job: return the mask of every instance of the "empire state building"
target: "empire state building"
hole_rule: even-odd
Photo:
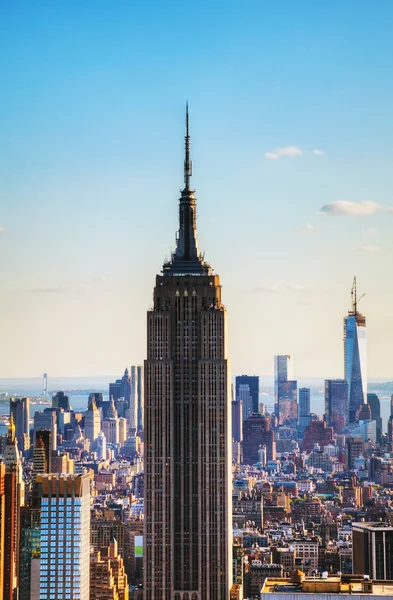
[[[153,309],[147,314],[147,358],[145,364],[145,480],[144,579],[144,600],[228,600],[232,581],[231,446],[229,372],[226,350],[226,312],[221,300],[221,287],[219,279],[198,249],[196,227],[196,199],[190,185],[192,171],[187,108],[184,171],[185,185],[179,201],[179,227],[176,250],[156,278]]]

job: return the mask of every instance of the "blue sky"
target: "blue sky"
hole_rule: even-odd
[[[393,182],[393,4],[389,1],[316,2],[312,1],[182,2],[96,2],[3,2],[0,8],[0,241],[1,263],[0,323],[2,334],[0,376],[33,376],[46,370],[54,375],[97,375],[122,371],[127,364],[141,362],[145,355],[145,314],[150,305],[155,276],[174,245],[182,173],[185,99],[189,99],[200,247],[220,275],[229,316],[230,355],[233,372],[272,373],[274,353],[293,353],[297,375],[336,377],[343,376],[342,319],[349,307],[351,280],[356,272],[360,291],[367,292],[361,306],[368,319],[369,376],[392,376],[391,355],[393,284],[392,196]]]

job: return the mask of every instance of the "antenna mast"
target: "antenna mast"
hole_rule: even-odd
[[[184,177],[185,189],[188,190],[190,189],[190,178],[192,175],[192,162],[190,159],[190,147],[189,124],[189,119],[188,104],[188,100],[186,103],[186,127],[185,146],[185,150],[184,173]]]

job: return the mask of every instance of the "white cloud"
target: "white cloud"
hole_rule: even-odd
[[[4,233],[5,231],[4,227],[2,226],[0,226],[0,233]]]
[[[356,251],[372,253],[376,253],[380,252],[380,248],[376,246],[370,245],[365,245],[358,247],[354,248]]]
[[[105,275],[101,275],[93,277],[93,281],[97,281],[102,282],[108,281],[108,277]]]
[[[361,233],[367,235],[372,235],[377,233],[378,231],[377,229],[373,228],[367,228],[369,229],[365,229],[361,230]]]
[[[292,157],[302,155],[303,151],[299,148],[295,146],[286,146],[288,147],[283,147],[275,149],[273,152],[266,152],[265,154],[265,158],[270,159],[277,159],[281,157],[282,156],[288,156]]]
[[[393,207],[385,207],[385,210],[390,213],[393,213]]]
[[[313,152],[313,154],[317,156],[321,156],[325,155],[325,151],[324,151],[320,149],[314,149]]]
[[[305,232],[309,232],[314,231],[318,229],[315,225],[308,223],[307,224],[303,226],[300,230],[300,231]]]
[[[303,153],[301,149],[295,146],[286,146],[288,147],[278,148],[276,151],[278,155],[283,156],[298,156],[302,154]]]
[[[381,205],[372,201],[365,201],[353,202],[342,200],[338,201],[334,201],[326,204],[321,207],[320,212],[329,216],[370,216],[382,209]]]

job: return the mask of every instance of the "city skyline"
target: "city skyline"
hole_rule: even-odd
[[[388,309],[393,300],[393,285],[388,276],[393,254],[392,226],[391,119],[393,93],[390,28],[393,6],[383,1],[375,12],[351,2],[320,7],[304,2],[294,10],[289,1],[277,8],[254,2],[240,9],[230,1],[223,11],[203,4],[192,12],[193,43],[179,51],[178,34],[187,30],[191,19],[174,5],[165,9],[153,1],[154,10],[86,5],[71,9],[22,6],[20,12],[10,6],[2,9],[1,61],[5,82],[0,123],[4,132],[0,144],[3,176],[0,191],[0,250],[2,254],[1,321],[4,342],[1,355],[2,377],[34,376],[46,372],[67,377],[117,372],[121,366],[140,363],[146,351],[143,316],[151,303],[150,276],[171,251],[166,232],[175,230],[173,191],[179,183],[181,158],[181,118],[186,96],[193,113],[195,181],[200,196],[199,213],[202,251],[207,245],[212,264],[219,264],[230,321],[229,351],[233,374],[273,373],[273,355],[287,352],[295,357],[295,377],[343,378],[342,320],[350,307],[350,284],[355,273],[364,298],[361,309],[368,321],[368,377],[390,377],[389,344],[393,318]],[[153,229],[152,209],[159,227]],[[319,351],[315,353],[314,338],[319,340]],[[373,42],[364,47],[363,38]]]

